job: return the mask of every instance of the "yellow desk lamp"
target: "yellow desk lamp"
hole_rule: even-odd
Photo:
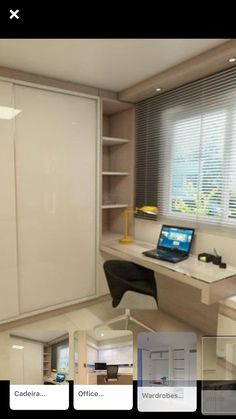
[[[139,208],[133,209],[126,209],[124,212],[124,236],[118,241],[123,244],[127,244],[132,243],[133,239],[128,235],[128,220],[129,214],[135,214],[139,212],[139,211],[144,213],[152,215],[156,215],[158,212],[158,208],[154,206],[144,206]]]

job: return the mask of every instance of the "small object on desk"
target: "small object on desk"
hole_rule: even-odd
[[[226,269],[227,265],[226,263],[222,262],[221,262],[219,266],[221,268]]]
[[[212,263],[216,265],[220,265],[222,261],[222,260],[221,256],[219,256],[215,248],[213,248],[214,254]]]
[[[220,265],[222,261],[222,257],[220,256],[214,256],[213,259],[212,263],[216,265]]]
[[[204,262],[208,263],[213,261],[214,255],[206,253],[202,253],[198,254],[198,260]]]
[[[215,248],[213,248],[214,254],[217,258],[219,256]]]

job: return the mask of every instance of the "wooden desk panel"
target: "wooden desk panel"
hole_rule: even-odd
[[[111,381],[107,382],[105,381],[106,375],[106,374],[102,375],[97,375],[97,384],[104,385],[114,385],[112,384],[118,385],[129,385],[133,384],[133,376],[128,374],[118,374],[118,381]]]
[[[105,379],[107,375],[104,373],[99,374],[93,373],[89,373],[88,376],[87,382],[92,385],[93,384],[100,384],[104,385],[109,384],[133,384],[133,375],[131,374],[118,374],[118,381],[109,381],[108,384],[105,380]]]

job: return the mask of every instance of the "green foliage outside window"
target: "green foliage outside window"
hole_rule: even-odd
[[[172,208],[179,212],[187,214],[192,215],[196,214],[202,216],[212,215],[210,209],[210,205],[212,202],[218,191],[218,188],[213,188],[210,192],[206,193],[200,192],[196,192],[196,191],[192,182],[187,182],[185,187],[187,194],[190,198],[192,202],[191,204],[186,203],[182,198],[178,198],[174,199],[172,204]]]

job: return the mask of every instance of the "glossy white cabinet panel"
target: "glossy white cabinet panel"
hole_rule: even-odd
[[[0,108],[0,321],[16,316],[19,312],[18,301],[17,270],[16,239],[16,218],[15,195],[14,153],[14,119],[9,120],[3,119],[4,113],[2,113]],[[0,107],[9,107],[13,107],[13,87],[11,83],[0,82]]]
[[[96,100],[21,86],[15,86],[16,107],[23,110],[17,119],[16,130],[16,162],[19,265],[20,311],[23,313],[52,306],[95,295],[95,257],[96,209],[96,145],[97,117]]]
[[[43,384],[43,344],[38,342],[31,341],[16,337],[11,337],[10,340],[11,349],[10,350],[10,376],[11,384]]]
[[[41,343],[34,342],[23,340],[24,344],[24,384],[43,384],[43,344]]]
[[[10,340],[10,383],[13,384],[24,384],[24,343],[23,339],[15,337],[11,337]]]

